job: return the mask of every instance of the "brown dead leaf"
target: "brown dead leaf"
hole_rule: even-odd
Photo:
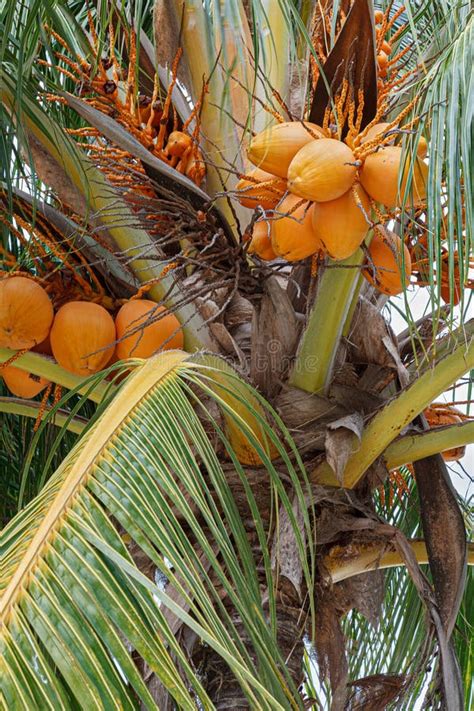
[[[348,339],[351,349],[351,361],[356,363],[395,367],[393,359],[383,342],[384,337],[396,343],[396,337],[378,309],[366,299],[360,297],[354,314]]]
[[[278,569],[280,575],[286,577],[293,585],[299,596],[301,596],[301,586],[303,575],[302,562],[297,540],[297,534],[289,515],[285,508],[281,507],[279,514],[278,527],[275,533],[272,547],[271,560],[272,570]],[[292,504],[292,509],[298,530],[304,545],[305,539],[305,531],[302,511],[297,497],[295,497]]]
[[[282,289],[275,277],[271,277],[265,281],[263,297],[258,308],[255,312],[252,325],[252,346],[251,373],[252,381],[266,397],[273,398],[281,388],[281,382],[291,366],[298,338],[299,328],[295,313],[286,291]]]
[[[343,475],[348,459],[352,455],[357,439],[360,443],[364,424],[362,416],[358,413],[353,413],[331,423],[327,427],[325,442],[326,455],[328,463],[333,470],[339,482],[342,484],[343,480]]]

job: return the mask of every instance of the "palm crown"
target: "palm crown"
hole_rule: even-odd
[[[474,364],[470,302],[472,158],[471,116],[472,16],[463,4],[407,2],[374,9],[368,0],[331,3],[250,0],[99,3],[24,0],[2,8],[2,181],[0,194],[3,268],[0,283],[0,352],[5,389],[2,398],[2,517],[0,585],[1,708],[319,708],[346,709],[412,708],[425,694],[432,708],[460,709],[472,705],[470,625],[473,552],[466,538],[470,499],[455,493],[445,461],[461,460],[474,432],[461,387]],[[424,316],[416,321],[410,307],[412,293],[428,298]],[[397,337],[386,319],[396,309],[406,321],[406,330]],[[435,402],[450,388],[452,402]]]

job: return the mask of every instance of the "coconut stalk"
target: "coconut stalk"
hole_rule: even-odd
[[[23,417],[29,417],[36,420],[40,414],[46,418],[51,408],[46,408],[43,414],[41,408],[41,402],[12,398],[14,397],[0,397],[0,412],[16,415]],[[78,435],[82,433],[87,425],[87,420],[81,417],[71,417],[69,413],[63,410],[58,410],[54,416],[54,418],[49,422],[60,429],[64,428],[73,433]]]
[[[359,546],[353,555],[341,557],[327,555],[324,560],[324,567],[331,579],[333,584],[354,576],[376,570],[406,565],[398,550],[387,550],[387,543],[376,543],[372,545]],[[424,565],[428,564],[428,555],[425,540],[410,540],[409,542],[419,564]],[[474,565],[474,544],[470,543],[468,547],[468,565]]]
[[[405,435],[395,440],[383,453],[383,459],[388,469],[392,470],[401,466],[450,449],[465,446],[474,442],[474,420],[462,423],[433,429],[422,433]]]
[[[44,378],[70,390],[76,390],[79,394],[84,395],[93,402],[100,403],[106,393],[115,388],[111,383],[97,382],[92,388],[90,379],[85,379],[66,370],[57,364],[51,359],[42,355],[28,351],[14,360],[13,366]],[[5,348],[0,348],[0,364],[8,361],[18,352]]]
[[[250,109],[248,57],[244,39],[251,45],[246,17],[242,12],[234,12],[231,24],[221,13],[221,9],[216,9],[213,23],[203,4],[195,0],[174,0],[170,3],[157,0],[155,7],[156,18],[162,18],[165,7],[166,16],[173,25],[180,28],[180,44],[190,83],[187,87],[194,103],[199,102],[206,82],[206,92],[203,105],[200,111],[201,141],[207,164],[207,177],[206,181],[208,192],[213,195],[223,194],[224,182],[227,190],[232,189],[239,178],[229,173],[229,169],[245,172],[241,154],[242,128],[237,124],[246,125]],[[251,211],[238,205],[230,206],[225,197],[217,197],[216,204],[232,226],[236,240],[238,235],[236,217],[245,224],[250,220]],[[155,45],[159,47],[163,28],[158,19],[155,28]]]
[[[438,360],[432,368],[426,370],[412,383],[384,406],[373,418],[365,428],[360,442],[350,457],[345,468],[343,485],[347,488],[354,488],[368,469],[395,439],[406,426],[438,397],[463,375],[474,367],[474,339],[467,343],[463,340],[465,335],[469,336],[474,326],[474,322],[470,321],[458,334],[462,341],[449,354]],[[314,480],[321,484],[334,485],[334,474],[326,462],[322,462],[313,473]]]
[[[325,391],[331,382],[335,360],[341,337],[346,329],[351,311],[356,303],[360,276],[359,268],[364,258],[363,253],[360,249],[349,258],[339,263],[330,262],[321,279],[314,304],[309,316],[306,327],[302,336],[289,382],[293,386],[312,393],[319,393]],[[348,266],[353,265],[353,270]]]

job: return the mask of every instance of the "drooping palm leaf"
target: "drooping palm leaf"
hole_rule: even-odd
[[[1,602],[4,700],[8,709],[18,703],[67,709],[69,694],[90,707],[122,704],[124,708],[136,708],[135,693],[150,708],[155,708],[120,636],[139,652],[181,708],[194,708],[188,684],[206,709],[210,706],[206,694],[171,632],[190,614],[198,631],[229,663],[250,701],[260,708],[285,708],[289,698],[296,704],[297,695],[275,644],[277,627],[274,607],[270,604],[268,623],[263,610],[259,584],[266,583],[271,601],[274,594],[269,553],[260,580],[240,516],[226,476],[192,404],[193,392],[199,401],[217,391],[219,402],[229,392],[243,401],[246,396],[220,374],[215,391],[213,369],[186,360],[186,354],[171,351],[148,362],[132,376],[112,405],[84,437],[35,500],[13,519],[2,535]],[[164,598],[162,607],[115,563],[89,543],[95,536],[129,565],[134,565],[114,525],[105,514],[111,514],[157,569],[164,573],[181,601],[172,616]],[[268,479],[268,488],[295,520],[278,476],[252,431],[248,432],[266,463],[260,474]],[[253,662],[221,600],[227,596],[241,618],[260,671],[256,676]],[[262,550],[266,548],[264,525],[250,487],[245,488]],[[245,475],[234,456],[235,486]],[[311,585],[310,572],[302,559],[307,585]],[[288,473],[299,481],[287,458]],[[28,673],[18,660],[30,660]],[[272,429],[265,434],[279,446]],[[187,680],[181,679],[176,662]],[[299,555],[306,557],[301,542]]]

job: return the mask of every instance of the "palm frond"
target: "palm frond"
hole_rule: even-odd
[[[3,692],[8,708],[18,703],[66,709],[68,694],[92,706],[135,708],[137,696],[150,708],[154,706],[129,654],[128,647],[137,650],[181,708],[194,708],[196,696],[205,709],[211,706],[195,672],[176,642],[171,626],[187,622],[225,659],[239,679],[250,702],[260,708],[276,709],[296,706],[298,696],[278,650],[271,557],[259,506],[234,453],[232,468],[223,469],[193,406],[193,395],[201,403],[215,391],[213,383],[218,382],[218,404],[229,392],[242,401],[249,401],[248,386],[231,378],[214,380],[215,368],[185,360],[186,354],[171,351],[147,362],[129,379],[112,405],[83,437],[36,498],[11,521],[2,535],[2,642],[4,680]],[[312,585],[303,542],[278,474],[259,443],[259,434],[247,432],[267,464],[257,475],[268,482],[268,500],[283,506],[295,526],[306,584]],[[264,555],[263,577],[258,572],[229,481],[233,469],[233,486],[243,485]],[[169,581],[166,595],[139,574],[118,532],[126,533]],[[258,673],[223,601],[226,597],[241,620],[257,660]],[[297,484],[299,477],[269,426],[265,431],[286,459],[287,472]],[[270,600],[269,621],[262,606],[260,584],[267,586]],[[226,415],[245,428],[245,421],[229,406]],[[224,434],[225,416],[222,427],[214,424],[229,453],[233,451]],[[168,590],[174,590],[182,602],[172,608]],[[17,664],[18,658],[25,660],[30,671]],[[305,491],[299,485],[299,498],[305,502]]]

